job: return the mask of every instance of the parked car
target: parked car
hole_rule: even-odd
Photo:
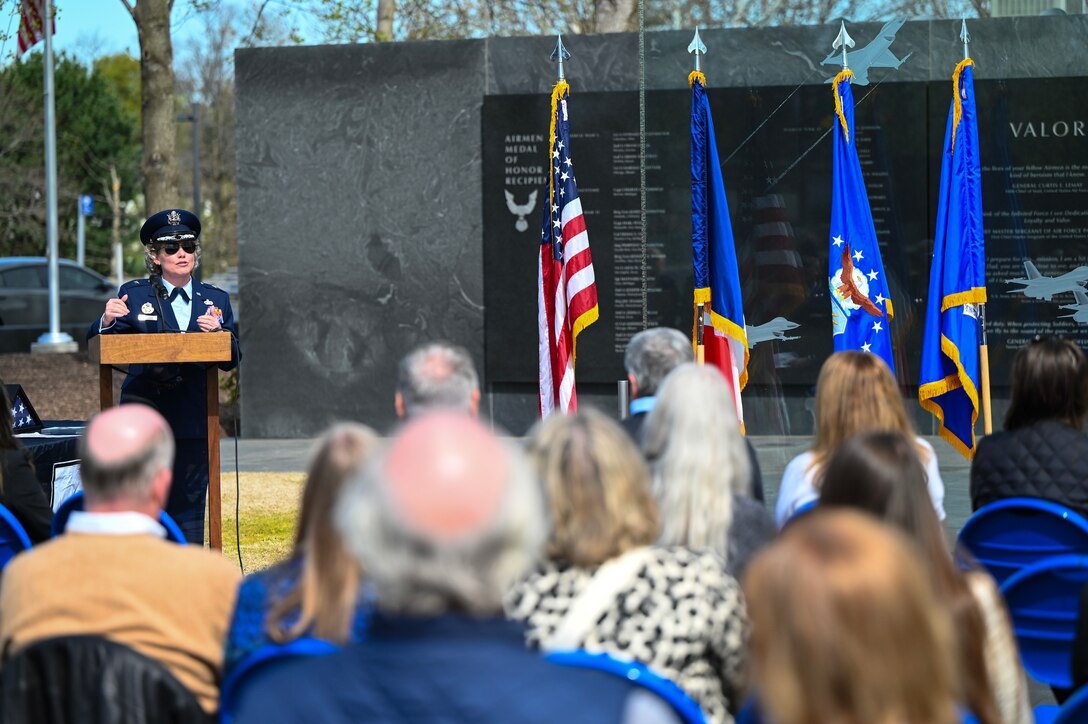
[[[49,330],[48,263],[46,257],[0,257],[0,353],[29,352],[32,343]],[[85,349],[86,331],[92,321],[101,316],[107,299],[116,295],[115,284],[105,277],[70,260],[62,259],[59,264],[60,308],[61,330],[68,333]]]

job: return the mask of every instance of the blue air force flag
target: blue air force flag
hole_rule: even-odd
[[[893,310],[861,169],[855,146],[854,109],[850,78],[853,74],[847,70],[839,74],[833,83],[837,119],[834,127],[831,224],[830,232],[829,285],[832,310],[834,351],[859,350],[879,355],[895,375],[890,327]]]
[[[977,123],[973,84],[972,60],[966,59],[957,66],[953,75],[954,91],[943,148],[941,177],[926,321],[924,331],[919,396],[920,404],[940,420],[939,434],[969,460],[973,457],[975,446],[974,428],[979,409],[980,333],[976,305],[986,303],[983,220]]]

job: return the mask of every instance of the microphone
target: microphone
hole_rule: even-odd
[[[163,313],[161,301],[168,298],[168,293],[162,279],[162,274],[152,274],[149,278],[150,285],[156,290],[156,303],[159,318],[158,331],[160,333],[176,331],[168,328],[165,323],[166,321]]]
[[[162,279],[162,274],[154,274],[149,277],[150,284],[156,291],[160,299],[168,299],[168,293]]]

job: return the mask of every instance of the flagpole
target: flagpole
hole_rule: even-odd
[[[980,355],[980,381],[983,411],[984,434],[989,435],[993,433],[990,376],[988,356],[988,347],[986,321],[986,305],[984,301],[979,307],[980,341],[979,351]],[[964,61],[969,59],[969,48],[970,36],[966,26],[966,19],[961,18],[961,31],[959,37],[963,44]]]
[[[59,262],[55,109],[55,98],[53,64],[53,39],[52,0],[44,0],[42,22],[45,42],[44,57],[45,152],[46,178],[46,202],[49,308],[49,331],[41,335],[31,347],[31,352],[75,352],[79,347],[69,334],[60,331],[59,286]]]
[[[991,396],[990,391],[990,379],[985,309],[986,305],[983,303],[979,305],[979,317],[981,337],[980,352],[980,379],[984,416],[984,434],[989,435],[993,433]]]

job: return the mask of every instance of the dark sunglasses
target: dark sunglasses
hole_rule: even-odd
[[[184,249],[187,254],[194,254],[198,244],[194,241],[185,241],[181,242],[173,241],[160,244],[158,248],[168,256],[174,256],[180,249]]]

